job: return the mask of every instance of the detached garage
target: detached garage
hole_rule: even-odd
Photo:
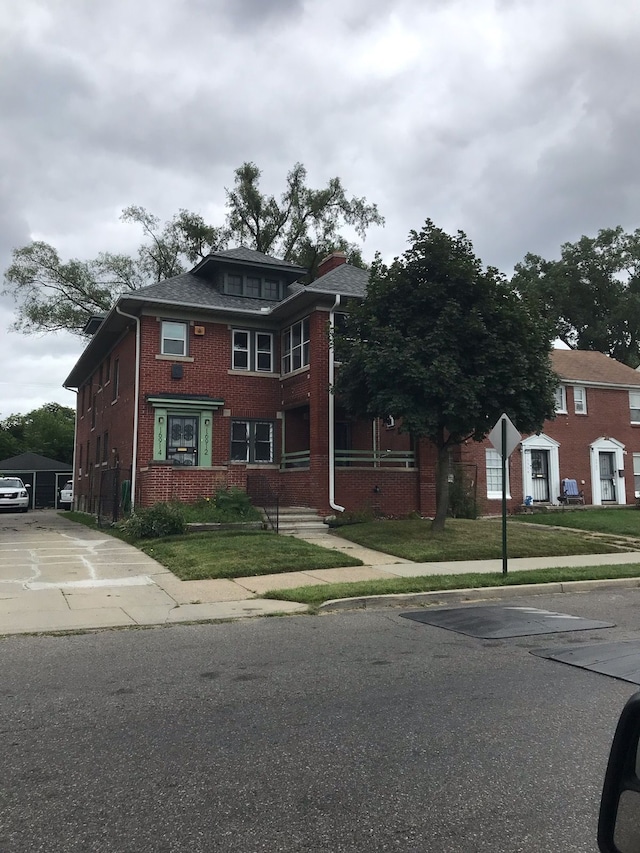
[[[31,509],[46,508],[57,508],[59,491],[72,476],[72,466],[43,456],[35,453],[28,452],[0,461],[0,476],[4,475],[20,477],[24,483],[32,486],[29,490],[31,500],[30,505]]]

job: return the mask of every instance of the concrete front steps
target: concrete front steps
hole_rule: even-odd
[[[279,533],[283,534],[310,533],[316,531],[328,531],[328,527],[323,520],[313,508],[305,507],[299,507],[281,506],[279,509]]]

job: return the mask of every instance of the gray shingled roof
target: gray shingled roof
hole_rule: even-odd
[[[369,272],[349,264],[342,264],[309,284],[305,289],[312,292],[335,294],[339,293],[346,296],[364,297],[367,288],[369,277]]]
[[[126,298],[136,300],[206,308],[236,308],[241,311],[247,310],[258,311],[263,307],[272,307],[278,303],[273,300],[265,300],[229,295],[219,292],[211,282],[187,272],[179,275],[126,294]]]
[[[72,466],[66,463],[51,459],[40,454],[30,452],[26,452],[0,461],[0,470],[5,471],[46,471],[69,472],[72,470]]]
[[[258,263],[264,265],[270,265],[282,267],[291,267],[295,269],[301,269],[298,265],[290,262],[270,256],[256,250],[253,250],[243,246],[225,250],[213,253],[210,257],[224,257],[240,261],[241,262]]]

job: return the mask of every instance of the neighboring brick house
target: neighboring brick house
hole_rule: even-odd
[[[552,353],[552,366],[562,381],[556,391],[556,418],[545,422],[542,432],[526,437],[510,457],[508,476],[510,510],[516,510],[529,495],[535,504],[558,504],[562,478],[576,479],[588,505],[614,505],[633,504],[640,495],[640,373],[599,352],[556,349]],[[487,441],[479,445],[465,445],[460,458],[469,466],[477,468],[477,494],[480,511],[485,514],[499,513],[502,484],[499,456]]]
[[[94,334],[64,384],[78,391],[74,478],[76,507],[94,513],[130,494],[135,506],[175,499],[187,502],[213,495],[219,488],[239,486],[257,500],[268,491],[279,496],[281,504],[314,507],[320,514],[367,509],[393,516],[415,511],[429,517],[435,513],[435,452],[432,444],[400,433],[392,419],[369,421],[351,418],[330,391],[336,371],[330,328],[340,322],[350,300],[364,297],[369,273],[346,263],[344,253],[333,253],[320,264],[317,279],[306,286],[299,282],[307,270],[242,247],[212,254],[187,273],[121,296],[106,318],[91,320],[86,329]],[[558,391],[558,417],[539,435],[528,437],[510,458],[510,508],[520,506],[526,494],[541,502],[556,502],[562,476],[578,479],[590,503],[629,503],[640,486],[640,374],[598,353],[554,351],[553,362],[564,383]],[[452,453],[452,461],[463,463],[483,514],[499,512],[500,471],[490,445],[470,442]]]

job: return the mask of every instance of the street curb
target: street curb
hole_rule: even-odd
[[[436,606],[442,604],[450,604],[474,602],[493,599],[508,599],[528,594],[533,595],[584,592],[609,589],[615,590],[636,588],[640,587],[640,577],[628,578],[575,581],[527,584],[492,587],[459,589],[427,592],[390,594],[376,596],[367,596],[329,600],[318,606],[318,612],[323,613],[359,609],[371,609],[375,607],[412,606]]]

